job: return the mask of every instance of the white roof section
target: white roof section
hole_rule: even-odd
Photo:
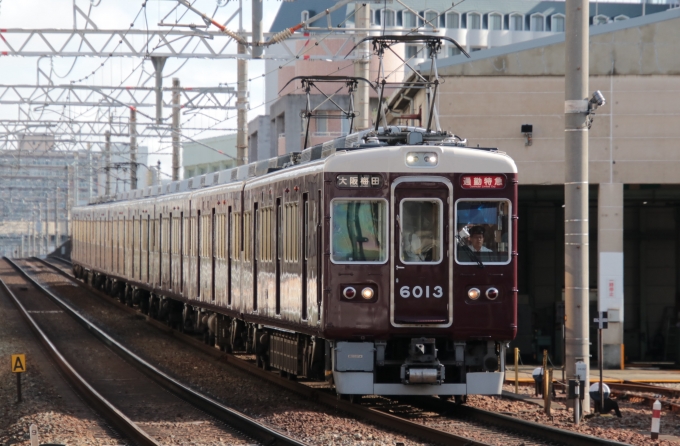
[[[451,67],[471,64],[477,61],[501,57],[533,49],[540,49],[552,45],[565,43],[565,33],[559,33],[551,36],[474,52],[469,59],[462,55],[455,56],[438,59],[437,66],[440,74],[446,74],[447,68]],[[680,19],[680,8],[675,8],[666,11],[622,21],[612,22],[608,24],[588,27],[591,40],[595,37],[620,31],[639,28],[646,25],[650,25],[672,20]],[[430,63],[426,62],[418,66],[419,70],[426,72],[430,70]],[[677,51],[674,56],[677,58]]]
[[[423,145],[416,145],[412,146],[390,146],[377,148],[348,151],[339,151],[326,159],[324,171],[329,172],[371,173],[387,171],[394,173],[417,173],[430,175],[438,173],[449,174],[453,172],[468,173],[518,173],[517,168],[514,161],[504,153],[500,152],[481,149]],[[433,167],[409,167],[406,163],[407,154],[412,152],[429,153],[436,153],[438,157],[438,164]]]

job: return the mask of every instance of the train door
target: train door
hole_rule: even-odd
[[[196,263],[197,266],[196,271],[197,276],[196,285],[197,288],[196,293],[196,299],[200,300],[201,294],[201,257],[203,254],[201,247],[202,238],[201,223],[201,213],[200,208],[197,212],[197,216],[196,220],[197,224],[196,227],[197,237],[195,243],[197,248]]]
[[[308,273],[308,248],[309,226],[309,193],[303,193],[303,231],[301,239],[302,239],[302,267],[301,276],[302,296],[301,309],[302,311],[301,316],[302,320],[308,320],[308,279],[307,281]]]
[[[232,211],[232,207],[229,205],[227,215],[227,283],[227,305],[231,307],[232,301],[232,260],[234,256],[232,245],[232,243],[235,243],[233,232]]]
[[[452,184],[446,179],[403,177],[394,182],[392,186],[392,212],[393,216],[392,267],[391,320],[392,326],[412,326],[416,325],[449,326],[452,322],[452,306],[451,260],[448,231],[452,227],[450,206],[452,191]]]
[[[276,223],[275,230],[276,236],[275,277],[275,297],[276,313],[278,316],[281,312],[281,281],[282,259],[282,235],[283,231],[282,224],[282,207],[281,198],[276,198]]]
[[[215,208],[212,208],[211,223],[211,263],[211,300],[215,302],[216,296],[216,252],[216,217]]]
[[[258,253],[258,235],[261,235],[258,231],[259,225],[259,213],[258,202],[253,202],[253,217],[252,230],[251,234],[253,234],[252,241],[252,270],[253,278],[252,276],[253,284],[253,311],[258,311],[258,262],[259,258]],[[251,240],[246,240],[246,243],[251,243]]]

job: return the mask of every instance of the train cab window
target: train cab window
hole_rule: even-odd
[[[373,200],[369,199],[359,200],[336,199],[331,202],[332,252],[331,257],[332,263],[385,263],[387,259],[388,246],[387,241],[387,201],[380,199]]]
[[[456,231],[454,235],[457,242],[456,261],[461,264],[477,264],[481,262],[485,264],[506,264],[510,262],[510,233],[510,202],[506,200],[471,200],[461,199],[456,204],[456,221],[455,225]]]
[[[442,259],[442,241],[443,237],[442,202],[438,199],[402,199],[400,206],[399,220],[400,234],[400,260],[406,264],[429,263],[440,263]]]

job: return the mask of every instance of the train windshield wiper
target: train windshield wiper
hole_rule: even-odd
[[[459,246],[461,246],[463,250],[469,254],[471,258],[475,261],[480,268],[484,268],[485,265],[483,263],[480,258],[475,251],[474,251],[462,240],[461,236],[457,235],[454,237],[457,239]]]

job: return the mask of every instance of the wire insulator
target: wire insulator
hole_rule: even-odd
[[[291,28],[287,28],[273,36],[267,43],[268,45],[275,44],[287,39],[292,36],[293,32],[292,33]]]

